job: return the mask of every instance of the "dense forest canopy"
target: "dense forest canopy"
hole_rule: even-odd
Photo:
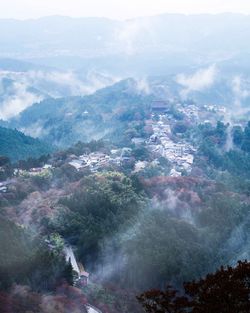
[[[53,151],[52,145],[50,145],[28,136],[26,136],[18,130],[12,130],[4,127],[0,127],[0,155],[7,156],[14,162],[20,160],[26,159],[30,157],[37,158],[43,155],[48,154]]]

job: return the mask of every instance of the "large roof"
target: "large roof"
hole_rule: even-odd
[[[160,108],[166,109],[168,107],[169,103],[168,101],[160,100],[156,100],[158,101],[153,101],[151,105],[152,109],[162,109]]]

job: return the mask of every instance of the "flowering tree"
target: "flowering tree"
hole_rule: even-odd
[[[185,294],[182,296],[177,296],[178,292],[169,286],[165,291],[155,290],[148,291],[137,297],[139,301],[143,306],[146,312],[153,313],[182,313],[186,312],[195,313],[250,313],[250,262],[245,261],[243,262],[239,261],[236,267],[221,268],[213,274],[209,274],[203,279],[186,283],[184,283],[184,288]]]

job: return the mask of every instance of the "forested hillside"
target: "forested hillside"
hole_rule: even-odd
[[[26,159],[30,157],[38,157],[45,154],[49,154],[54,149],[49,145],[43,142],[25,135],[22,132],[2,127],[0,127],[0,155],[8,156],[12,161],[16,161]]]
[[[124,141],[124,133],[131,126],[142,128],[140,125],[148,114],[152,97],[144,93],[138,86],[135,80],[129,79],[120,82],[110,87],[102,89],[91,95],[83,97],[74,97],[55,99],[48,99],[41,102],[37,103],[23,111],[18,117],[11,120],[9,126],[23,129],[25,133],[60,147],[66,147],[71,145],[79,140],[86,142],[93,140],[104,139],[111,139],[115,142]]]

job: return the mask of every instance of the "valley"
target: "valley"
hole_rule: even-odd
[[[250,47],[248,38],[250,33],[250,16],[234,13],[212,14],[179,14],[161,12],[165,14],[134,17],[126,20],[102,17],[79,17],[53,16],[18,20],[0,18],[0,295],[0,311],[4,313],[144,313],[245,313],[249,312],[250,245]],[[39,11],[49,3],[43,0]],[[103,3],[94,10],[105,7]],[[27,3],[20,12],[26,11]]]

